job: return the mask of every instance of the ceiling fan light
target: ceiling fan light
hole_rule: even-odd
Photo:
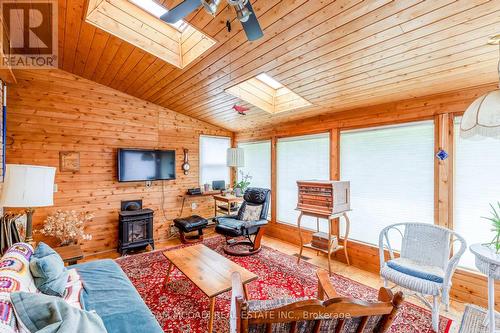
[[[201,2],[207,12],[213,16],[215,16],[217,12],[217,9],[221,1],[222,0],[201,0]]]
[[[460,133],[461,137],[466,139],[471,138],[475,138],[488,137],[500,139],[500,89],[498,89],[487,93],[476,99],[466,110],[462,118],[460,126]]]
[[[251,14],[252,14],[248,8],[241,4],[239,4],[235,6],[236,14],[237,12],[237,17],[240,22],[247,22]]]

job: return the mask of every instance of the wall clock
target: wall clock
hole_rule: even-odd
[[[184,149],[184,163],[182,164],[182,168],[184,172],[185,175],[187,175],[190,168],[190,165],[188,161],[188,149]]]

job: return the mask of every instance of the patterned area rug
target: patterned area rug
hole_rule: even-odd
[[[163,284],[169,262],[160,251],[156,251],[117,259],[117,263],[121,266],[159,322],[166,333],[201,333],[207,331],[208,319],[209,299],[179,271],[175,269],[171,272],[170,284],[165,288]],[[297,266],[296,258],[264,246],[261,252],[249,257],[239,257],[225,256],[258,275],[259,279],[247,285],[251,299],[264,299],[315,297],[317,292],[316,266],[303,261]],[[430,311],[405,301],[391,328],[390,333],[432,332]],[[372,301],[377,299],[377,290],[336,274],[330,279],[340,295]],[[229,332],[230,291],[216,298],[214,332],[221,333]],[[204,244],[224,256],[223,250],[224,240],[221,236],[204,240]],[[452,323],[451,319],[440,317],[440,332],[447,333]]]

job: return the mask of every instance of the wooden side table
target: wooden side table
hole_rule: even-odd
[[[79,260],[83,259],[83,253],[79,245],[71,245],[69,246],[63,246],[54,248],[54,249],[61,257],[64,263],[66,263],[70,265],[76,264]]]
[[[214,217],[217,217],[217,213],[221,210],[218,209],[217,202],[219,201],[223,202],[227,204],[227,214],[231,214],[231,204],[234,203],[240,203],[244,201],[243,197],[239,197],[232,195],[225,195],[227,196],[220,194],[222,195],[213,195],[214,200],[215,212]]]
[[[298,227],[300,242],[300,250],[297,263],[301,263],[300,262],[302,255],[303,249],[306,248],[312,249],[316,251],[322,252],[328,255],[328,266],[330,277],[332,273],[331,268],[331,254],[343,249],[346,259],[348,265],[350,265],[350,262],[347,249],[349,232],[350,226],[350,221],[347,215],[347,212],[343,212],[331,215],[316,214],[311,212],[301,211],[301,212],[298,218]],[[317,230],[319,233],[319,219],[326,220],[328,221],[328,243],[329,245],[327,250],[313,246],[311,243],[304,244],[302,233],[301,225],[301,221],[303,216],[309,216],[317,218]],[[346,224],[345,234],[343,238],[342,245],[338,245],[335,247],[333,247],[332,231],[332,221],[340,217],[344,217]],[[336,235],[340,244],[340,235]]]

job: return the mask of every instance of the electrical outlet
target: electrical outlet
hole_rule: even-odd
[[[193,210],[197,209],[198,205],[196,202],[192,202],[191,205],[191,209]]]

